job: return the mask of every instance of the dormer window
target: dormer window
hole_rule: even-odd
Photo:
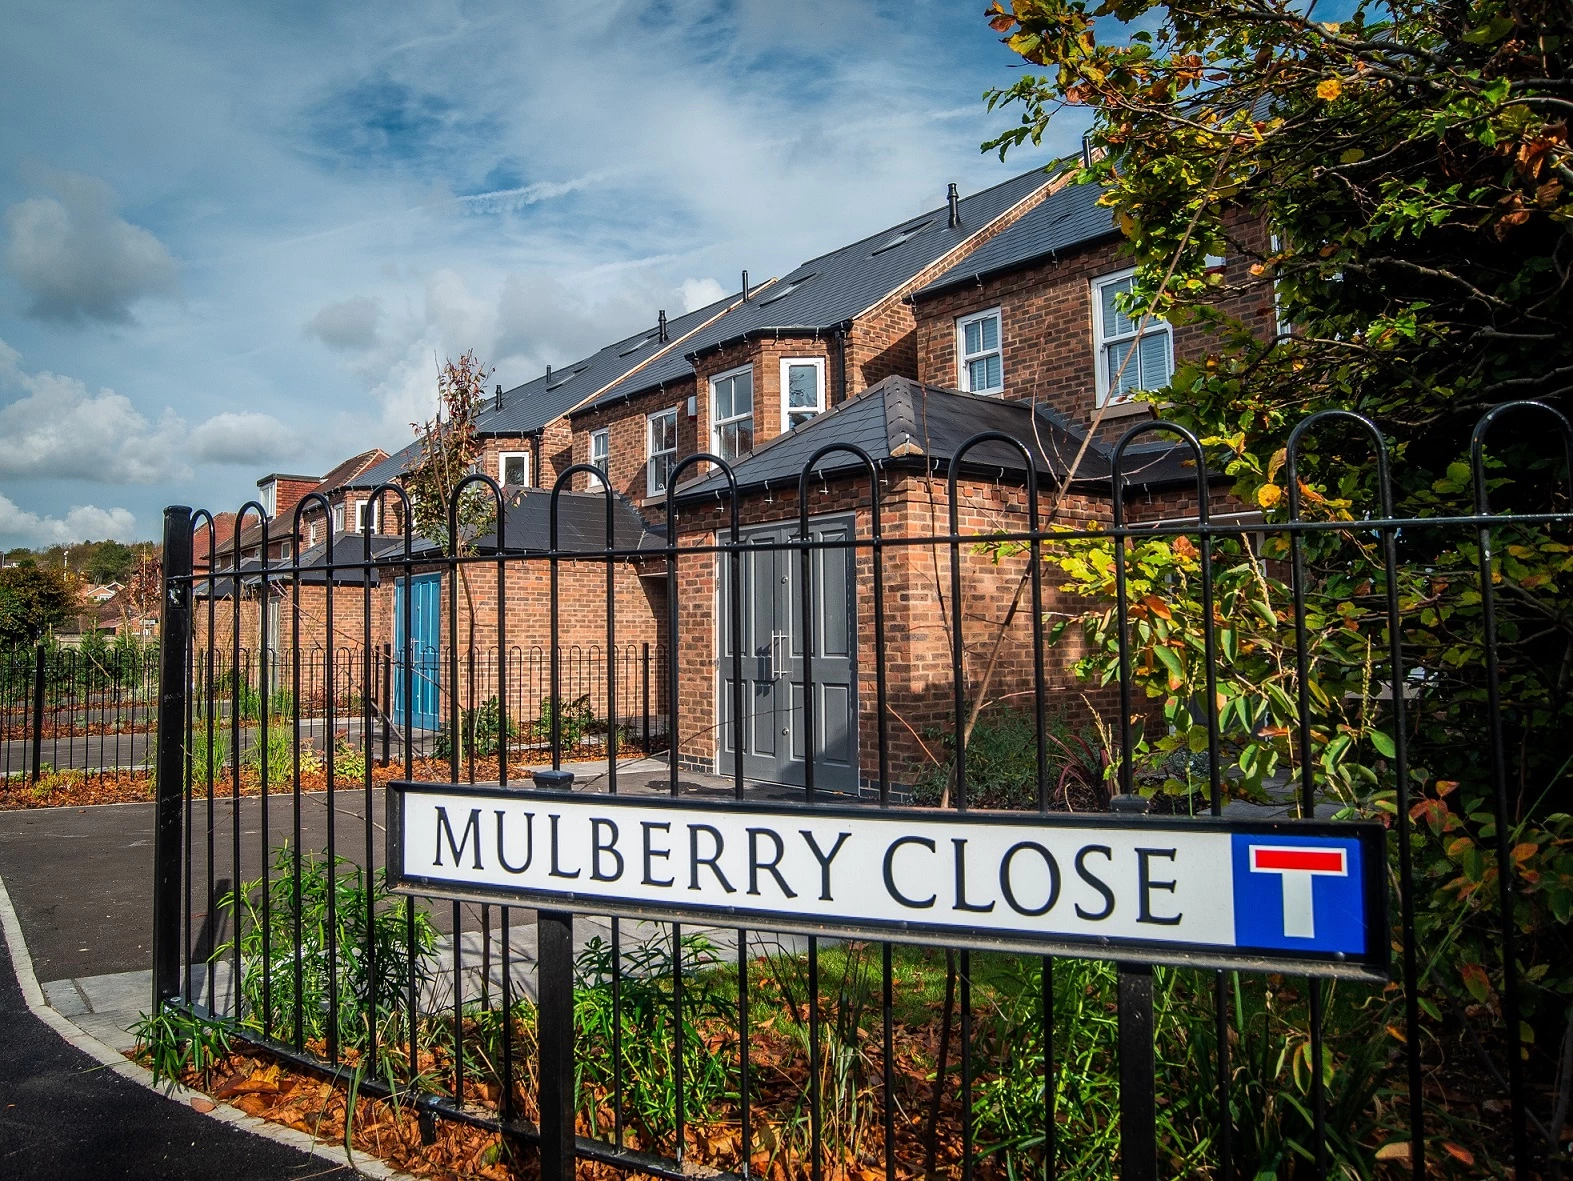
[[[1000,309],[994,308],[957,319],[957,347],[959,362],[958,380],[962,390],[978,394],[998,394],[1004,392]]]
[[[1118,309],[1117,297],[1132,290],[1134,283],[1134,269],[1093,281],[1094,330],[1096,352],[1096,405],[1126,403],[1135,392],[1161,389],[1168,384],[1173,372],[1172,330],[1166,322],[1154,316],[1147,319],[1144,330],[1138,335],[1139,316],[1134,320]]]
[[[751,366],[743,366],[710,379],[712,433],[712,451],[728,461],[747,455],[753,450],[753,378]]]
[[[806,358],[782,358],[781,363],[782,431],[790,431],[808,421],[825,409],[825,359],[821,357]]]
[[[530,453],[526,451],[500,453],[498,459],[498,480],[504,486],[530,486]]]
[[[355,503],[354,532],[358,533],[364,533],[368,531],[375,533],[378,527],[378,516],[376,504],[365,501],[359,501]]]

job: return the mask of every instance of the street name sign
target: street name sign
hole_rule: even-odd
[[[387,862],[390,879],[401,893],[583,913],[829,936],[1308,975],[1386,979],[1388,962],[1384,830],[1377,822],[1234,821],[1202,818],[797,806],[394,781],[388,788]]]

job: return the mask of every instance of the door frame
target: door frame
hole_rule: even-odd
[[[722,762],[729,762],[723,731],[730,706],[726,699],[726,677],[731,663],[724,650],[727,605],[723,597],[727,582],[728,554],[721,552],[716,554],[711,650],[713,655],[713,716],[716,720],[712,765],[716,775],[731,776],[730,767],[723,767]],[[861,792],[861,706],[858,671],[859,639],[857,591],[857,546],[848,546],[847,587],[849,673],[848,684],[850,707],[849,762],[853,770],[853,795]],[[739,528],[739,542],[746,547],[751,536],[786,528],[795,536],[799,520],[794,518],[755,522]],[[827,525],[845,524],[850,538],[857,539],[857,512],[837,511],[811,516],[808,522],[811,529]],[[746,781],[760,783],[783,783],[787,786],[802,787],[781,779],[750,777],[745,774]],[[718,544],[730,536],[729,528],[716,531]],[[800,610],[800,600],[793,599],[794,625]],[[797,577],[800,564],[793,567],[793,579]],[[788,551],[797,563],[796,551]],[[816,791],[840,789],[816,787]]]
[[[395,579],[391,621],[392,647],[395,664],[393,675],[394,705],[393,714],[397,722],[411,731],[439,729],[441,721],[440,653],[442,588],[443,572],[402,575]],[[427,646],[417,632],[417,613],[415,603],[411,603],[411,643],[417,650],[414,658],[406,655],[403,645],[404,638],[403,621],[404,604],[417,586],[436,584],[436,610],[431,629],[439,642]],[[430,647],[430,663],[437,679],[433,679],[434,709],[429,713],[418,709],[423,693],[418,682],[428,679],[427,659],[418,649]],[[414,661],[410,679],[415,683],[414,702],[404,701],[405,679],[401,665],[406,658]],[[429,718],[431,725],[423,725]]]

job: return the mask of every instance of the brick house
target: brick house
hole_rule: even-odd
[[[733,692],[744,699],[746,776],[801,785],[807,778],[801,611],[805,594],[799,533],[799,472],[826,444],[857,445],[876,469],[873,489],[862,457],[842,450],[821,460],[810,483],[808,595],[813,598],[814,780],[825,791],[908,785],[938,758],[954,712],[953,575],[959,577],[966,694],[986,680],[989,703],[1021,706],[1030,700],[1035,668],[1024,555],[985,553],[974,544],[916,546],[900,539],[948,534],[953,469],[959,530],[975,535],[1026,529],[1028,464],[1019,448],[992,441],[960,454],[969,436],[990,429],[1018,441],[1030,456],[1044,522],[1079,526],[1111,520],[1112,442],[1152,412],[1131,393],[1167,384],[1178,361],[1207,351],[1205,330],[1151,322],[1140,332],[1117,302],[1132,281],[1109,210],[1065,171],[1028,174],[936,209],[804,264],[784,276],[654,327],[488,399],[477,420],[485,448],[479,467],[505,487],[504,539],[481,538],[482,556],[545,552],[551,484],[573,463],[597,466],[609,477],[617,559],[598,558],[608,503],[588,474],[560,493],[561,551],[587,553],[559,560],[555,592],[547,562],[476,563],[457,581],[432,562],[436,549],[418,537],[406,565],[400,522],[371,519],[377,534],[333,533],[338,562],[373,545],[373,568],[316,586],[335,636],[371,640],[435,664],[410,709],[432,727],[454,706],[501,693],[515,719],[535,714],[543,695],[553,610],[563,653],[602,651],[603,670],[615,665],[605,621],[611,603],[617,643],[664,649],[674,628],[679,758],[684,766],[730,772]],[[1170,442],[1151,437],[1128,450],[1124,475],[1132,519],[1182,519],[1195,511],[1195,471]],[[1250,280],[1248,263],[1267,241],[1260,225],[1241,217],[1228,256],[1216,260],[1220,301],[1266,335],[1277,329],[1270,285]],[[741,684],[734,683],[729,562],[707,549],[726,537],[733,511],[724,477],[691,457],[703,451],[726,457],[737,481],[737,520],[752,548],[739,560]],[[1080,716],[1114,707],[1107,693],[1088,693],[1071,673],[1080,640],[1065,635],[1043,657],[1050,708]],[[343,501],[358,504],[380,483],[399,480],[419,451],[417,443],[338,478]],[[1039,589],[1045,612],[1074,612],[1046,574]],[[875,568],[883,592],[884,644],[875,651]],[[321,564],[326,543],[304,538],[303,565]],[[1214,505],[1214,517],[1230,509],[1244,528],[1254,517],[1244,506]],[[276,498],[301,495],[289,477],[274,476]],[[655,710],[667,712],[666,676],[658,673]],[[594,699],[608,687],[604,670],[586,693]]]
[[[773,317],[799,329],[778,328],[748,300],[694,338],[681,371],[672,356],[573,413],[576,459],[608,457],[613,484],[655,519],[664,519],[663,474],[698,450],[712,450],[732,461],[744,539],[755,543],[740,568],[745,776],[801,784],[806,773],[801,603],[798,481],[803,465],[825,444],[857,444],[875,464],[882,539],[949,533],[949,476],[956,467],[958,523],[963,534],[1026,530],[1026,463],[1014,448],[988,442],[958,458],[958,448],[972,433],[994,429],[1020,441],[1036,459],[1040,510],[1065,526],[1110,522],[1112,442],[1152,411],[1131,393],[1168,384],[1177,360],[1205,353],[1206,333],[1152,320],[1140,334],[1115,299],[1132,284],[1111,215],[1091,187],[1067,185],[1062,175],[997,228],[942,265],[927,267],[875,309],[879,326],[856,345],[863,318]],[[822,460],[810,485],[809,530],[815,542],[860,541],[855,550],[815,549],[808,583],[815,607],[814,732],[816,788],[849,791],[888,782],[903,787],[943,753],[934,745],[954,717],[952,561],[959,563],[964,675],[969,699],[987,674],[990,702],[1025,704],[1034,686],[1031,612],[1018,599],[1026,558],[977,553],[974,546],[881,545],[885,644],[874,648],[872,498],[863,459],[843,452]],[[678,558],[678,747],[684,765],[727,772],[734,766],[728,571],[716,556]],[[1123,473],[1132,519],[1180,519],[1195,512],[1195,471],[1170,442],[1152,437],[1129,448]],[[712,546],[729,530],[731,509],[724,477],[689,468],[673,493],[679,513],[671,525],[679,549]],[[1271,288],[1250,280],[1248,252],[1265,241],[1256,223],[1239,221],[1240,253],[1218,260],[1221,301],[1265,333],[1276,330]],[[1074,717],[1115,707],[1109,694],[1087,693],[1071,674],[1080,639],[1067,634],[1044,657],[1050,707]],[[831,260],[867,267],[882,244],[877,237],[787,274],[778,291],[832,272]],[[798,398],[791,387],[791,365],[812,360],[839,379],[830,396]],[[751,439],[730,435],[739,372],[749,375]],[[1046,576],[1040,591],[1046,612],[1077,612]],[[879,716],[876,669],[884,673],[885,717]],[[889,766],[878,766],[882,723]],[[656,420],[676,410],[675,432]],[[1103,430],[1085,437],[1101,409]]]

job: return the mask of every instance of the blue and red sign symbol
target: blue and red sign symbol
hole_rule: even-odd
[[[1361,850],[1358,840],[1326,837],[1234,833],[1232,837],[1233,879],[1236,946],[1359,955],[1367,950]]]

